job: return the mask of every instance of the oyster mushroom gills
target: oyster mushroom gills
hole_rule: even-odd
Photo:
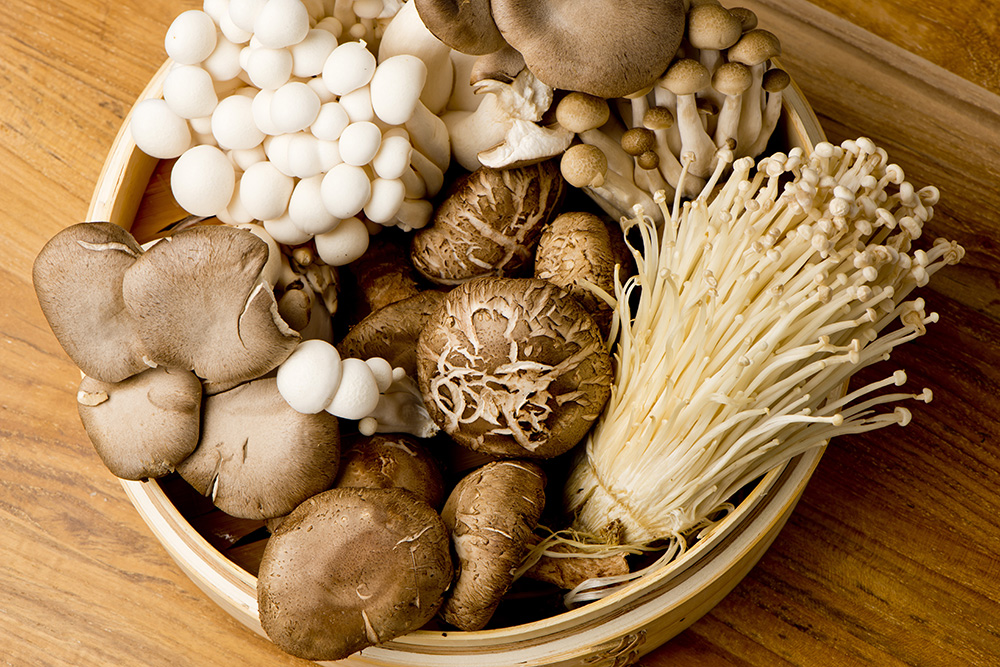
[[[536,279],[478,278],[452,289],[424,327],[418,340],[417,377],[429,414],[445,433],[472,450],[498,456],[548,458],[567,452],[585,435],[607,401],[610,392],[611,360],[596,322],[568,292],[546,281]]]

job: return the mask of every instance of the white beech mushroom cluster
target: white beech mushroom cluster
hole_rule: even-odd
[[[178,203],[191,214],[232,223],[260,222],[281,244],[299,245],[315,237],[317,250],[328,265],[342,265],[358,257],[367,246],[364,222],[413,229],[425,225],[432,211],[427,200],[439,191],[450,160],[448,133],[438,114],[450,96],[435,95],[433,111],[425,105],[425,82],[431,77],[438,82],[443,64],[428,57],[415,30],[390,30],[387,26],[399,8],[398,2],[326,0],[236,0],[205,3],[205,9],[180,13],[168,30],[164,45],[174,64],[164,80],[163,99],[146,100],[137,105],[132,118],[133,135],[139,148],[155,158],[178,158],[171,171],[171,189]]]
[[[620,331],[613,397],[592,432],[564,488],[565,501],[580,531],[597,535],[612,522],[622,528],[624,542],[643,546],[658,539],[679,542],[738,489],[779,464],[834,437],[910,422],[910,411],[898,403],[910,399],[931,401],[929,389],[915,393],[884,391],[907,382],[902,370],[842,395],[847,381],[859,370],[888,359],[894,348],[923,334],[938,315],[925,312],[924,300],[909,296],[943,266],[959,262],[964,250],[954,242],[938,239],[927,250],[916,247],[939,195],[934,187],[915,189],[882,150],[864,138],[837,146],[821,142],[809,156],[798,149],[764,158],[755,170],[752,158],[736,159],[732,175],[714,198],[706,194],[669,212],[662,196],[657,198],[668,221],[659,238],[649,219],[636,214],[627,224],[641,232],[637,276],[616,286]],[[719,161],[714,178],[726,167]]]

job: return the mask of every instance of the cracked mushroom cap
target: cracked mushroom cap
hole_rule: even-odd
[[[435,510],[404,489],[337,488],[321,493],[303,502],[277,528],[266,544],[258,575],[257,592],[261,624],[268,637],[283,650],[298,657],[313,660],[339,660],[366,647],[384,642],[423,626],[436,614],[453,574],[448,531]]]
[[[154,364],[191,370],[206,381],[216,383],[241,382],[262,376],[280,364],[294,349],[301,337],[279,317],[274,294],[261,275],[269,254],[267,243],[248,231],[227,226],[211,225],[185,229],[157,243],[137,259],[125,273],[122,286],[126,310],[132,317],[148,357]]]
[[[350,436],[344,439],[344,448],[335,487],[403,488],[411,492],[432,507],[439,508],[444,500],[444,483],[439,464],[428,450],[412,435],[396,434],[377,434],[370,436]]]
[[[544,473],[538,465],[530,462],[512,460],[489,463],[461,479],[449,495],[441,515],[450,532],[457,561],[454,583],[441,609],[441,616],[447,622],[463,630],[470,631],[482,629],[488,622],[513,581],[513,572],[519,566],[527,547],[527,543],[539,520],[545,503],[544,489],[546,481]]]
[[[549,282],[537,279],[478,278],[451,290],[420,334],[417,352],[418,382],[430,417],[454,440],[471,450],[497,456],[547,458],[566,452],[586,434],[610,395],[611,359],[596,321],[567,291]]]
[[[492,0],[493,19],[506,41],[523,55],[527,68],[540,80],[554,88],[584,92],[604,98],[622,97],[648,86],[664,71],[679,47],[685,28],[685,6],[681,0],[626,0],[610,3],[605,0]]]
[[[202,410],[202,428],[200,440],[194,452],[177,466],[177,472],[200,493],[211,498],[217,507],[231,516],[250,519],[267,519],[287,514],[305,499],[329,488],[335,480],[340,458],[339,424],[336,417],[324,411],[317,414],[302,414],[291,408],[279,392],[275,378],[266,378],[239,385],[233,389],[206,398]]]
[[[197,446],[200,430],[201,382],[192,372],[175,369],[158,368],[147,370],[116,383],[108,383],[86,376],[81,381],[77,395],[78,410],[82,422],[98,454],[108,469],[117,477],[130,480],[141,480],[161,477],[173,471]]]
[[[143,253],[137,242],[127,231],[115,224],[104,222],[77,223],[59,232],[43,246],[33,264],[33,283],[41,309],[58,341],[71,359],[87,376],[106,382],[118,382],[147,369],[134,322],[125,309],[122,297],[122,283],[125,273]]]

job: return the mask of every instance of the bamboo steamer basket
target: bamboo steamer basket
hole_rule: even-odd
[[[624,667],[678,635],[725,597],[761,558],[785,524],[822,456],[823,448],[819,446],[764,475],[727,516],[680,557],[601,600],[546,618],[515,626],[471,632],[420,630],[330,664],[390,667],[467,667],[470,663],[483,667],[522,665],[532,667]],[[220,512],[175,475],[159,480],[121,482],[131,503],[180,568],[208,597],[251,630],[265,637],[258,618],[255,576],[267,535],[262,523],[235,519]],[[95,189],[87,220],[115,222],[142,240],[186,216],[169,193],[169,160],[163,163],[140,152],[132,138],[129,113],[112,146]],[[782,118],[775,133],[777,144],[784,149],[799,146],[809,150],[826,137],[815,115],[794,82],[783,94]],[[169,62],[153,78],[139,98],[160,97]]]

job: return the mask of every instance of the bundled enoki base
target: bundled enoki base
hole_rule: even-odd
[[[939,194],[933,186],[915,190],[881,148],[864,138],[837,146],[822,142],[809,156],[797,149],[763,159],[752,176],[753,159],[736,160],[732,175],[710,199],[713,184],[726,166],[725,159],[700,197],[669,210],[661,195],[658,202],[667,221],[660,234],[640,210],[622,226],[641,236],[641,248],[633,248],[639,273],[616,288],[617,365],[612,394],[565,486],[565,501],[580,534],[600,535],[612,523],[620,524],[623,548],[667,545],[656,567],[683,552],[686,536],[698,530],[742,487],[795,456],[838,436],[910,421],[904,399],[932,400],[929,389],[916,394],[885,390],[907,381],[901,370],[842,396],[846,383],[858,370],[887,359],[895,347],[919,336],[938,315],[924,313],[924,301],[907,297],[942,266],[958,262],[964,254],[959,244],[939,239],[926,251],[910,247],[932,215]],[[604,596],[637,572],[622,578],[590,580],[567,596],[568,604]]]

